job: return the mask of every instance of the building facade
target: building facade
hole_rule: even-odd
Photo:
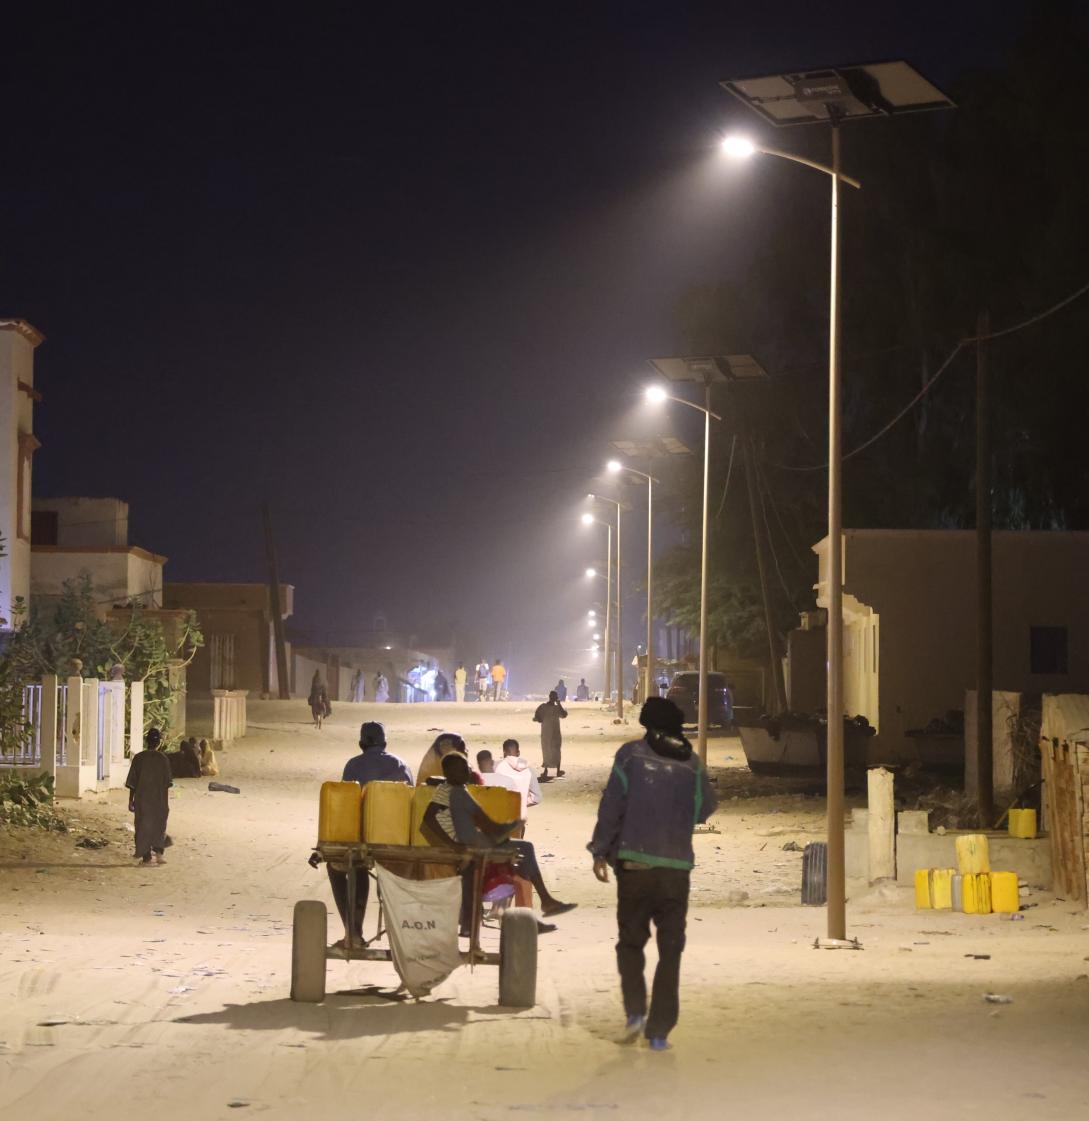
[[[0,535],[3,554],[0,558],[0,633],[11,630],[14,623],[14,607],[19,600],[28,603],[31,592],[31,506],[33,453],[40,445],[33,432],[33,407],[40,397],[34,387],[34,350],[43,340],[42,334],[22,319],[0,319]]]

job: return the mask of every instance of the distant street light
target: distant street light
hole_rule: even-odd
[[[607,462],[607,470],[612,474],[619,474],[625,471],[646,481],[647,485],[647,563],[646,656],[643,697],[644,701],[651,696],[651,685],[653,673],[653,484],[658,481],[652,476],[614,459]]]
[[[617,708],[618,719],[623,719],[624,693],[624,678],[622,657],[623,651],[622,608],[622,572],[621,549],[621,514],[625,504],[617,500],[591,493],[586,497],[594,501],[606,502],[616,507],[616,638],[615,649]]]
[[[592,513],[586,512],[581,515],[580,521],[585,526],[596,524],[603,526],[606,530],[607,540],[607,566],[606,587],[604,641],[605,645],[604,658],[604,683],[606,699],[611,695],[611,663],[609,657],[609,648],[611,628],[612,548],[612,525],[595,517]],[[596,625],[597,611],[591,608],[588,612],[588,620],[591,626]],[[589,570],[588,575],[592,571],[596,577],[596,570]]]
[[[841,173],[839,124],[850,119],[892,115],[953,107],[953,102],[904,61],[862,65],[724,81],[720,85],[775,127],[812,123],[829,123],[832,134],[832,165],[828,166],[736,136],[727,137],[721,147],[733,158],[747,158],[759,152],[783,158],[822,172],[831,178],[828,485],[827,761],[827,865],[828,937],[841,940],[846,937],[845,893],[843,695],[842,540],[842,469],[840,359],[840,268],[839,189],[841,181],[857,189],[861,183]]]

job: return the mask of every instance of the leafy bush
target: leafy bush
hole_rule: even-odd
[[[54,808],[54,782],[52,774],[44,774],[24,776],[14,772],[0,777],[0,824],[35,827],[58,832],[68,832],[67,824],[63,818]]]

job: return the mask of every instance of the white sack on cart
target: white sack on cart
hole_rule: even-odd
[[[378,864],[375,868],[395,968],[409,992],[416,997],[427,995],[461,964],[458,942],[458,927],[462,893],[461,876],[425,881],[407,880]]]

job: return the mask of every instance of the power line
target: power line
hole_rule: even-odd
[[[732,439],[730,456],[727,473],[720,505],[715,517],[716,523],[722,514],[730,483],[736,448],[737,438],[736,433]]]
[[[983,335],[968,336],[960,340],[935,373],[900,411],[876,433],[863,443],[842,456],[843,463],[870,447],[896,425],[929,391],[963,349],[970,345],[985,341],[1008,336],[1030,327],[1056,313],[1089,292],[1089,283],[1085,285],[1043,311],[1015,325]],[[829,466],[826,460],[823,464],[807,466],[795,466],[772,462],[771,466],[784,470],[800,472],[825,470]]]

